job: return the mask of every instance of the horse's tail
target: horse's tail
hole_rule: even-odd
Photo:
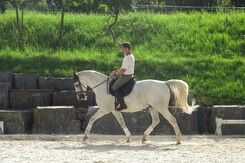
[[[169,86],[174,96],[174,102],[175,106],[179,107],[182,111],[188,114],[190,114],[197,109],[198,105],[195,105],[195,100],[192,101],[192,105],[190,107],[187,102],[189,87],[187,83],[181,80],[168,80],[170,81],[166,81],[166,82]]]

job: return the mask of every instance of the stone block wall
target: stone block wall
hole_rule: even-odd
[[[38,74],[13,73],[9,72],[0,72],[0,109],[15,110],[19,110],[32,109],[38,106],[61,106],[65,105],[74,106],[77,108],[86,108],[90,105],[93,105],[92,100],[89,104],[88,101],[79,101],[77,100],[73,84],[73,78],[64,78],[44,77]],[[94,99],[95,98],[92,93],[90,99]]]
[[[19,73],[15,73],[14,76],[14,88],[17,89],[38,89],[39,87],[39,81],[40,75],[36,74],[29,74]]]
[[[0,109],[5,109],[9,108],[9,91],[13,86],[13,73],[9,72],[0,72]]]
[[[39,88],[42,89],[51,89],[55,91],[72,90],[74,90],[74,86],[73,83],[74,83],[73,79],[69,78],[62,78],[46,77],[40,77],[39,80]]]
[[[34,110],[33,125],[33,131],[31,131],[35,134],[76,134],[81,133],[81,125],[80,121],[76,118],[75,112],[75,108],[71,106],[48,106],[46,107],[38,107]]]
[[[62,112],[57,112],[56,117],[58,119],[60,114],[60,116],[67,119],[72,124],[66,125],[69,123],[63,125],[63,128],[60,124],[59,129],[52,132],[50,128],[48,131],[48,128],[52,125],[44,124],[48,127],[46,132],[39,130],[35,130],[35,133],[76,133],[81,130],[81,122],[85,116],[85,112],[87,111],[88,105],[88,101],[79,101],[77,100],[73,84],[73,79],[69,78],[64,78],[44,77],[38,74],[13,73],[11,72],[0,72],[0,121],[4,121],[6,134],[25,133],[30,133],[33,128],[33,121],[34,123],[37,117],[38,116],[34,116],[35,110],[41,110],[36,107],[45,106],[49,108],[41,109],[48,113],[48,110],[56,110],[51,107],[54,106],[67,106],[66,109],[75,114],[78,113],[78,116],[74,115],[75,119],[68,119],[69,116],[59,109]],[[77,110],[81,109],[83,113],[79,112]],[[51,124],[51,120],[48,122]],[[64,129],[64,131],[60,132],[60,131]],[[77,130],[75,132],[75,127]],[[37,123],[34,124],[37,126]],[[45,121],[45,117],[43,117]],[[55,127],[51,128],[54,129]]]
[[[141,111],[133,113],[122,113],[124,118],[124,120],[131,134],[136,135],[143,135],[145,130],[151,125],[151,119],[152,121],[150,114],[148,110],[144,110],[146,111]],[[101,134],[108,134],[119,135],[124,134],[124,133],[119,124],[114,116],[110,113],[111,114],[106,115],[100,119],[95,122],[93,126],[91,131],[92,133]],[[197,112],[193,112],[193,114],[192,115],[188,115],[180,112],[181,111],[173,111],[170,107],[169,109],[171,112],[176,118],[177,122],[182,133],[183,134],[187,135],[198,134],[197,123]],[[172,127],[166,119],[165,120],[161,114],[160,117],[160,122],[156,127],[152,133],[154,135],[173,135],[174,131]],[[86,115],[85,120],[82,127],[85,129],[87,125],[89,120],[99,108],[91,107],[90,107],[87,114]]]
[[[95,96],[92,92],[89,92],[87,101],[77,101],[73,84],[73,80],[70,78],[62,78],[46,77],[36,74],[30,74],[6,72],[0,72],[0,120],[5,122],[5,134],[30,133],[36,133],[47,134],[56,133],[65,134],[78,133],[86,128],[88,121],[96,111],[96,110],[92,108],[88,112],[88,106],[96,105]],[[211,107],[201,107],[191,115],[184,114],[178,111],[170,110],[175,117],[183,134],[214,134],[216,125],[215,122],[215,117],[219,117],[225,119],[245,119],[245,106],[215,106]],[[134,113],[123,113],[125,121],[130,131],[134,134],[142,134],[151,122],[151,118],[149,112],[145,111]],[[124,134],[118,123],[111,113],[95,122],[91,132],[102,134]],[[155,129],[152,134],[174,134],[173,130],[169,123],[161,116],[161,120],[160,124]],[[245,129],[244,125],[223,125],[222,128],[223,134],[245,134]],[[193,97],[190,96],[189,101],[190,104]]]
[[[0,82],[5,82],[10,83],[11,86],[13,86],[13,80],[14,82],[13,77],[13,73],[11,72],[1,72],[0,70]]]
[[[175,111],[169,108],[170,112],[175,116],[178,124],[181,131],[183,135],[202,134],[215,134],[216,125],[215,118],[218,117],[225,119],[241,119],[245,120],[245,106],[214,106],[212,107],[199,107],[197,111],[194,112],[190,115],[183,113],[179,111]],[[122,113],[126,124],[132,134],[138,135],[138,134],[142,135],[147,128],[151,123],[151,117],[149,111],[142,111],[134,113]],[[119,135],[124,133],[114,116],[112,114],[108,114],[96,121],[93,126],[91,132],[98,134],[119,134]],[[160,115],[160,123],[156,127],[152,133],[154,135],[170,135],[174,134],[173,129],[169,122]],[[223,135],[245,135],[245,125],[222,125],[222,131]],[[89,120],[99,108],[94,107],[90,107],[86,115],[82,128],[85,129],[87,125]]]
[[[10,103],[12,109],[22,109],[20,110],[27,109],[32,109],[38,106],[48,106],[52,105],[52,100],[53,90],[43,89],[13,89],[9,91]]]
[[[5,109],[9,108],[9,91],[11,87],[11,83],[7,82],[0,82],[0,108]]]
[[[87,107],[87,101],[78,101],[76,97],[76,94],[74,90],[68,90],[64,91],[58,91],[53,93],[52,105],[55,106],[63,106],[65,105],[72,106],[72,105],[76,107],[76,108],[80,108]]]
[[[31,132],[32,124],[32,112],[27,110],[0,110],[0,121],[4,121],[4,130],[6,134],[20,134],[29,133]]]

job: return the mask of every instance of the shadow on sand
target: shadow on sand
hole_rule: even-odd
[[[100,142],[96,144],[95,143],[87,142],[83,142],[82,144],[81,142],[81,147],[75,146],[74,147],[70,146],[61,146],[54,149],[67,150],[76,150],[83,149],[96,152],[108,152],[117,150],[128,151],[157,151],[159,150],[164,151],[177,150],[178,148],[178,146],[174,143],[163,144],[157,145],[149,143],[143,144],[133,144],[127,143],[129,144],[123,144],[119,142],[108,142],[101,144]]]

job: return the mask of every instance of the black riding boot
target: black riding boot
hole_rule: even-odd
[[[124,97],[117,91],[115,91],[115,95],[118,101],[119,105],[118,107],[117,105],[117,111],[121,111],[122,110],[127,109],[127,105],[125,104]]]

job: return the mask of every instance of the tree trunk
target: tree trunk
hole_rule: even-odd
[[[1,13],[5,13],[6,9],[5,2],[4,1],[0,3],[1,11]]]
[[[58,39],[59,47],[62,47],[63,43],[63,39],[62,41],[63,37],[63,33],[64,23],[64,9],[63,0],[62,0],[60,5],[61,7],[61,19],[60,23],[59,38]]]
[[[23,39],[24,35],[24,6],[22,6],[21,11],[21,36],[20,34],[21,42],[21,50],[24,50],[24,37]]]
[[[18,43],[19,49],[23,51],[24,49],[24,42],[23,38],[24,26],[24,8],[22,5],[21,10],[21,21],[20,19],[19,12],[19,8],[18,4],[15,5],[16,15],[16,21],[19,38],[18,39]]]
[[[21,48],[21,39],[20,35],[21,37],[21,32],[19,18],[19,7],[16,3],[15,10],[16,8],[16,20],[17,28],[19,37],[18,40],[18,44],[20,50]]]
[[[107,20],[108,26],[108,30],[111,34],[113,41],[114,44],[116,44],[116,40],[117,42],[116,37],[116,36],[114,31],[112,27],[117,23],[119,13],[119,9],[118,12],[117,10],[113,16],[109,16]],[[113,23],[110,24],[109,22],[112,17],[114,18],[114,19]]]

